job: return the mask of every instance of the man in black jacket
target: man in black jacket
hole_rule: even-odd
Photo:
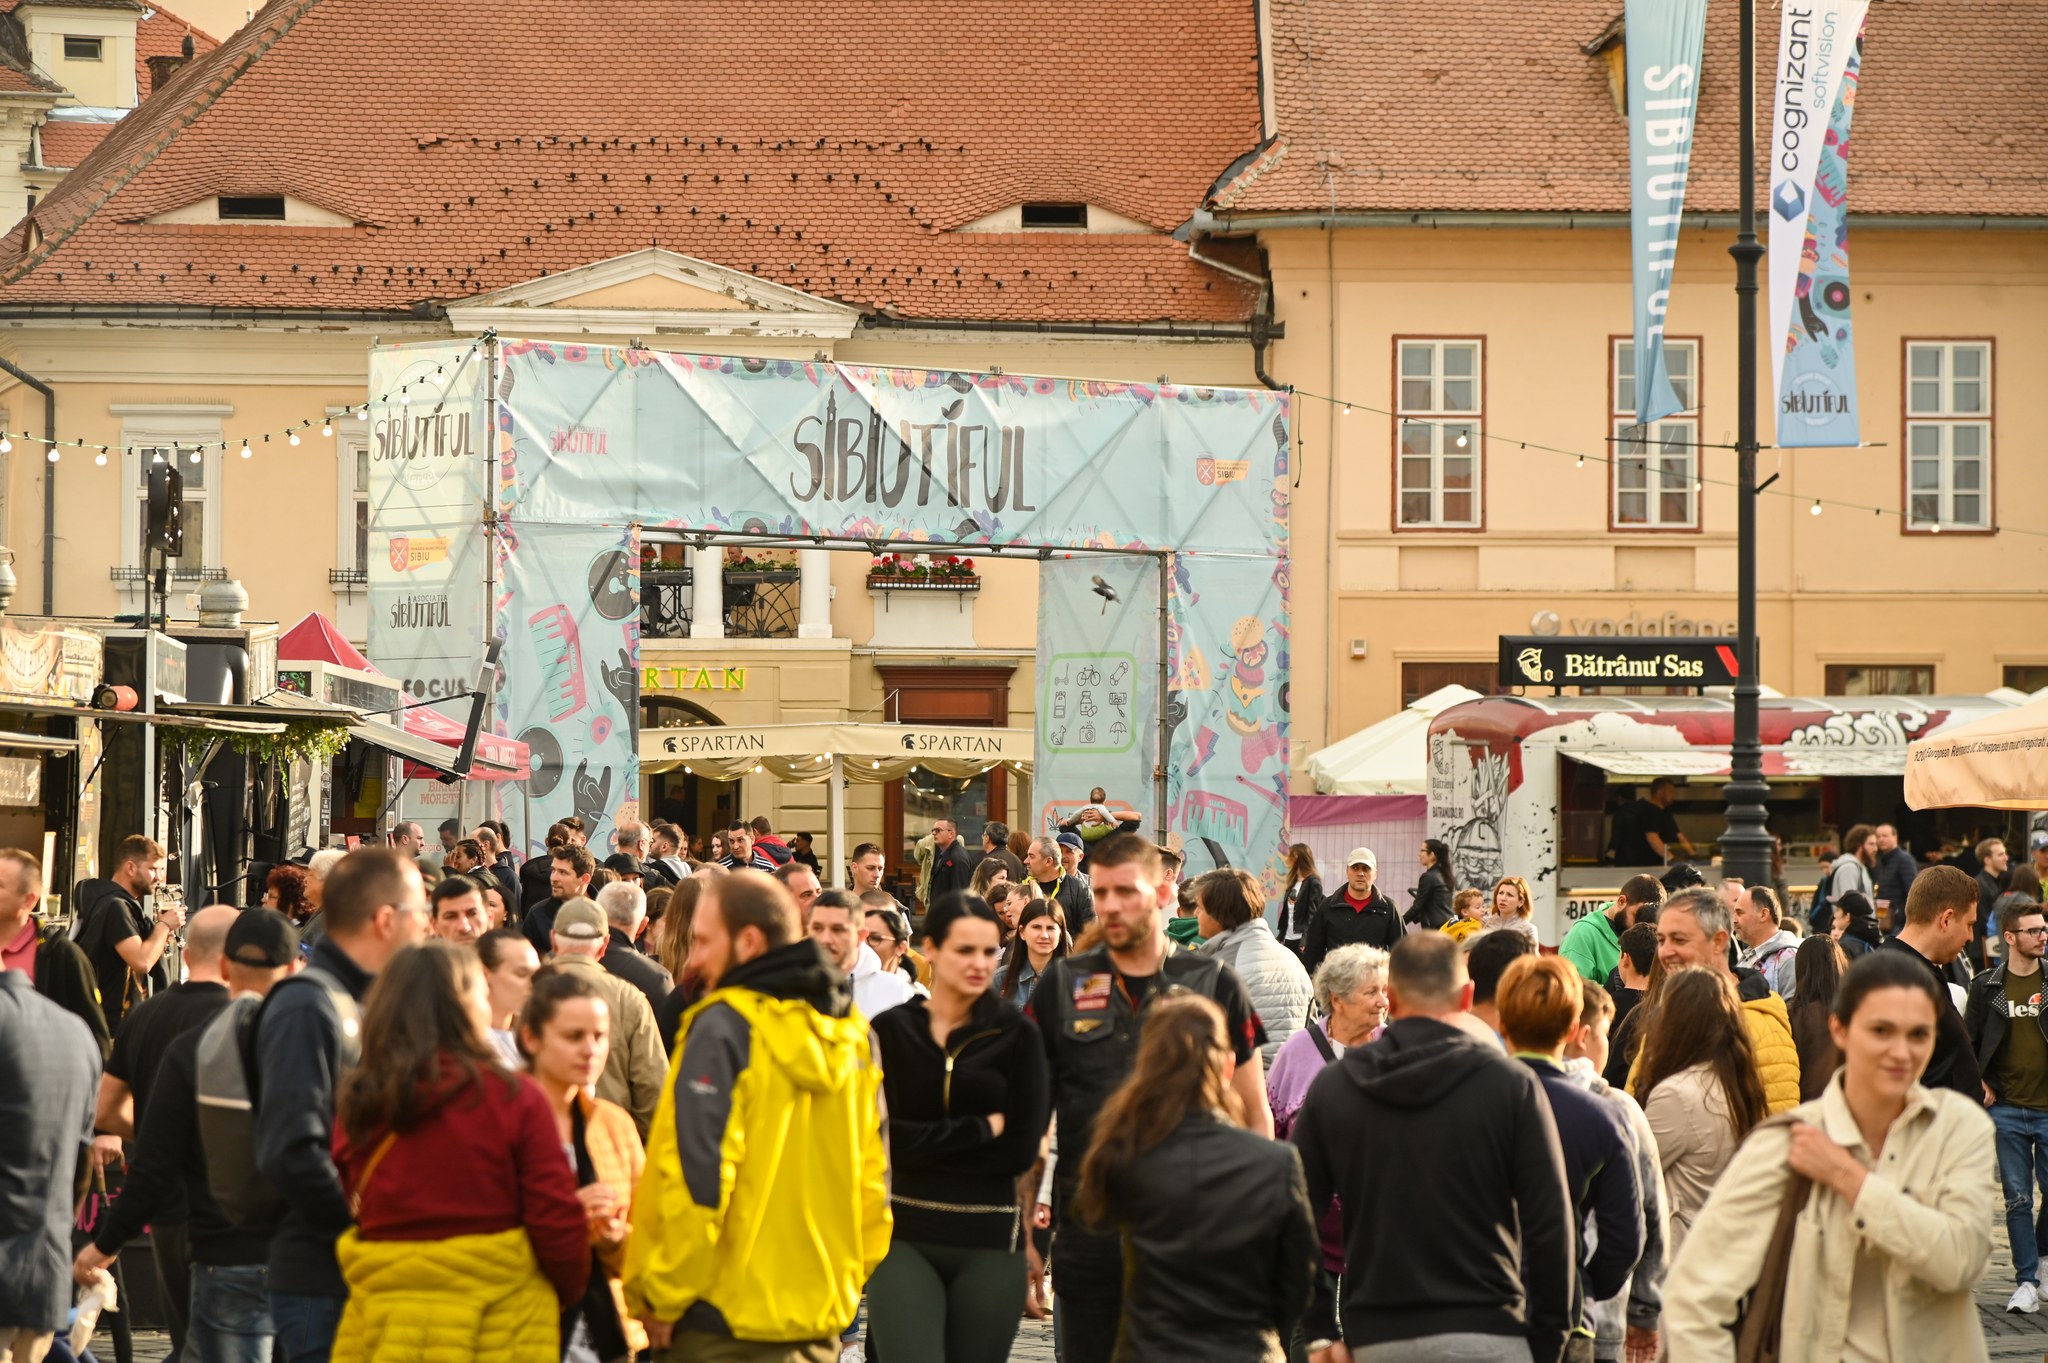
[[[1564,1157],[1556,1123],[1536,1075],[1455,1020],[1469,1006],[1470,990],[1458,944],[1440,933],[1418,933],[1399,940],[1392,950],[1387,985],[1392,1020],[1377,1043],[1350,1049],[1315,1080],[1293,1128],[1314,1210],[1340,1203],[1345,1227],[1341,1319],[1326,1285],[1304,1321],[1312,1363],[1327,1363],[1337,1338],[1354,1351],[1376,1344],[1408,1342],[1418,1357],[1431,1356],[1433,1337],[1480,1334],[1526,1341],[1532,1363],[1557,1363],[1571,1325],[1575,1253]],[[1445,1140],[1455,1141],[1456,1155],[1445,1157]]]
[[[1328,897],[1309,920],[1304,937],[1302,959],[1311,976],[1329,952],[1343,945],[1363,944],[1389,950],[1405,934],[1400,912],[1391,899],[1375,888],[1376,858],[1371,849],[1362,847],[1353,850],[1347,860],[1347,884],[1337,893]]]
[[[933,826],[934,850],[929,879],[930,898],[925,906],[926,912],[949,893],[966,893],[971,889],[974,872],[979,860],[959,838],[953,820],[943,818],[935,821]]]
[[[1874,829],[1877,859],[1872,871],[1874,890],[1873,898],[1882,919],[1884,907],[1888,904],[1890,909],[1890,924],[1894,933],[1900,929],[1902,911],[1920,868],[1912,853],[1900,845],[1897,829],[1893,824],[1880,824]]]
[[[607,917],[608,945],[599,963],[606,972],[632,985],[645,995],[651,1008],[658,1008],[674,987],[673,977],[661,964],[644,954],[636,943],[636,936],[646,913],[646,894],[639,885],[621,881],[606,885],[598,893],[596,901]]]
[[[2043,957],[2048,954],[2048,923],[2039,904],[2017,901],[1999,912],[1997,927],[2005,947],[2005,961],[1975,977],[1970,988],[1964,1018],[1965,1030],[1982,1070],[1984,1098],[1995,1128],[2000,1178],[2005,1199],[2007,1228],[2017,1283],[2006,1310],[2033,1315],[2040,1308],[2039,1265],[2041,1247],[2048,1238],[2048,1209],[2035,1218],[2036,1172],[2048,1159],[2048,1017],[2043,1008]]]
[[[357,1058],[359,1024],[354,1015],[378,970],[400,949],[423,939],[427,900],[417,863],[391,848],[360,848],[341,859],[325,882],[325,934],[312,952],[307,970],[273,990],[257,1026],[256,1062],[259,1084],[254,1124],[257,1169],[284,1203],[284,1212],[270,1249],[268,1285],[281,1363],[327,1359],[347,1296],[334,1245],[353,1219],[331,1148],[338,1083]]]
[[[1904,900],[1904,924],[1878,949],[1900,951],[1925,965],[1947,995],[1948,979],[1945,967],[1961,955],[1975,932],[1978,887],[1973,877],[1954,867],[1936,865],[1918,874]],[[1919,1081],[1927,1088],[1946,1087],[1981,1102],[1983,1086],[1976,1057],[1962,1018],[1951,1008],[1940,1010],[1932,1055]]]
[[[267,1353],[273,1329],[267,1302],[267,1263],[273,1226],[245,1227],[230,1223],[211,1193],[201,1141],[197,1095],[197,1057],[203,1026],[184,1030],[166,1049],[147,1110],[139,1118],[137,1151],[120,1194],[95,1228],[93,1240],[78,1251],[72,1274],[82,1282],[109,1263],[148,1225],[154,1244],[173,1209],[182,1217],[191,1268],[189,1300],[198,1307],[184,1335],[192,1358],[228,1360]],[[302,965],[297,932],[280,912],[257,908],[234,913],[221,960],[223,1008],[230,993],[263,996]],[[208,911],[193,918],[195,932]]]

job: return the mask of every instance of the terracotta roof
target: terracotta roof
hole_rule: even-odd
[[[1614,107],[1604,60],[1586,52],[1621,10],[1621,0],[1527,0],[1487,6],[1484,23],[1473,23],[1468,7],[1433,0],[1270,0],[1278,138],[1269,156],[1233,177],[1215,198],[1218,210],[1238,213],[1330,211],[1417,211],[1628,211],[1627,128]],[[2039,86],[2048,64],[2048,6],[2037,0],[1887,0],[1871,9],[1853,135],[1851,208],[1859,214],[2030,215],[2048,213],[2048,108]],[[1737,8],[1711,5],[1687,209],[1731,212],[1736,206]],[[1768,130],[1778,36],[1776,6],[1758,6],[1759,127]]]
[[[65,94],[62,86],[44,76],[30,66],[4,54],[0,54],[0,93]]]
[[[136,45],[137,65],[137,88],[140,99],[147,99],[151,93],[151,77],[148,64],[151,57],[181,55],[183,39],[189,31],[194,41],[195,55],[207,53],[219,47],[219,40],[192,25],[189,21],[161,7],[153,6],[137,25]]]
[[[141,12],[145,7],[136,0],[0,0],[0,12],[11,13],[24,5],[39,4],[51,8],[102,9]]]
[[[1128,0],[1110,7],[1030,0],[962,6],[930,0],[840,0],[824,8],[748,0],[721,8],[715,24],[652,23],[634,0],[277,0],[137,111],[36,209],[37,248],[18,226],[0,249],[0,301],[392,309],[481,293],[655,244],[848,303],[916,318],[1090,321],[1243,321],[1256,291],[1189,259],[1173,237],[1223,170],[1259,137],[1254,11],[1245,0]],[[356,221],[354,228],[145,225],[142,219],[219,193],[294,195]],[[1162,235],[959,234],[949,230],[1024,200],[1086,201],[1153,226]],[[492,52],[490,80],[471,77],[482,50]]]
[[[42,165],[51,168],[75,168],[119,125],[114,122],[66,121],[48,121],[41,127]]]

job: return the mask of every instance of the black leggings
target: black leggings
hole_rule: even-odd
[[[1027,1263],[1023,1250],[961,1249],[896,1239],[866,1286],[868,1324],[877,1355],[888,1363],[1006,1363],[1017,1332],[1027,1293]]]

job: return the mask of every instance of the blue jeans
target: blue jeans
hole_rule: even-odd
[[[328,1363],[346,1301],[345,1297],[271,1292],[269,1296],[270,1311],[275,1328],[276,1351],[283,1363]]]
[[[192,1357],[214,1363],[271,1363],[275,1331],[267,1288],[267,1269],[264,1265],[216,1266],[195,1263],[191,1267],[190,1311],[186,1346]]]
[[[2048,1112],[2000,1102],[1988,1109],[1994,1123],[1998,1168],[2004,1196],[2006,1221],[2017,1281],[2039,1284],[2040,1248],[2048,1238],[2048,1202],[2037,1218],[2034,1206],[2036,1180],[2048,1188]]]

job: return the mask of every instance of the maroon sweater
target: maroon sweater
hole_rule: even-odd
[[[436,1240],[525,1228],[541,1269],[565,1307],[584,1296],[591,1264],[588,1223],[576,1194],[575,1177],[546,1097],[532,1078],[491,1070],[476,1084],[464,1084],[451,1066],[448,1096],[422,1120],[399,1136],[376,1166],[365,1188],[360,1183],[383,1134],[378,1132],[352,1143],[337,1123],[333,1147],[346,1190],[353,1196],[361,1192],[357,1229],[362,1239],[374,1241]]]

